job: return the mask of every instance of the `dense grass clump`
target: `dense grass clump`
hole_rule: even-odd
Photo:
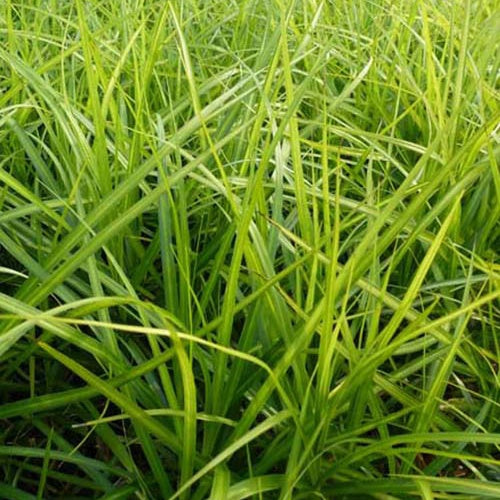
[[[497,0],[209,0],[3,0],[0,9],[0,495],[1,499],[61,498],[221,500],[260,499],[458,499],[500,498],[499,362],[500,358],[500,134],[500,11]]]

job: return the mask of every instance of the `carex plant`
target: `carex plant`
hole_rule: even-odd
[[[142,0],[4,0],[0,14],[0,498],[278,499],[341,499],[500,498],[499,359],[500,289],[499,56],[500,10],[496,1],[287,0],[259,1]]]

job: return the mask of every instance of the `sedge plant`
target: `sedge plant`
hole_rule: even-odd
[[[500,127],[500,10],[497,1],[355,0],[151,0],[3,0],[0,15],[0,497],[11,499],[93,498],[100,499],[467,499],[500,498],[499,356],[500,308]]]

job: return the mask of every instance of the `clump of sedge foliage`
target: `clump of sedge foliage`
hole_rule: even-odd
[[[0,497],[12,499],[54,498],[147,499],[411,499],[500,497],[499,370],[500,281],[499,10],[496,0],[209,0],[3,0],[0,13]]]

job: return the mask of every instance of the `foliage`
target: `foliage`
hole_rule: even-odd
[[[0,498],[195,499],[500,498],[499,362],[500,228],[499,118],[500,12],[496,1],[367,0],[241,0],[111,1],[3,0],[0,13]]]

